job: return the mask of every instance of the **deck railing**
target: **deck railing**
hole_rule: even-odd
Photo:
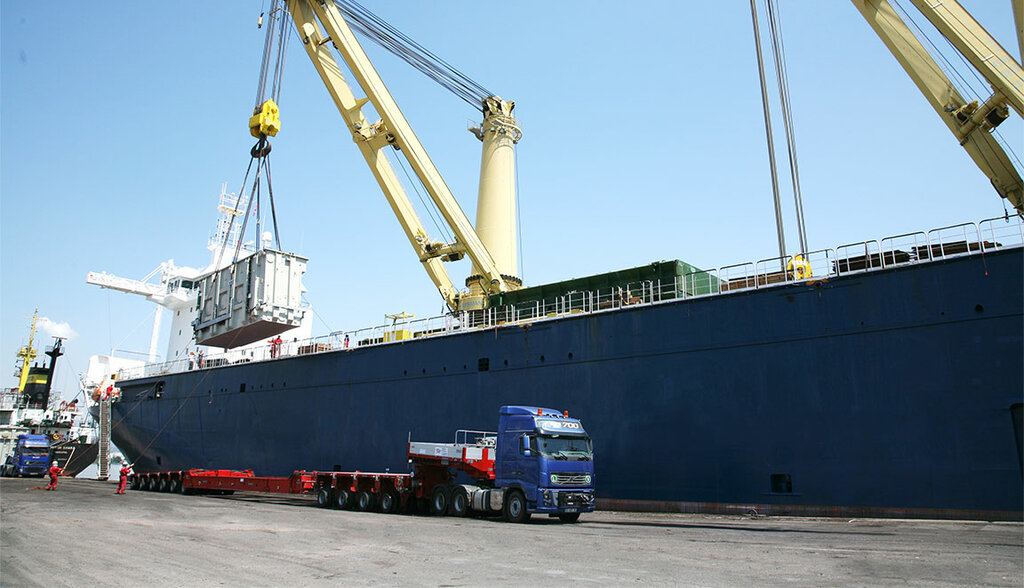
[[[462,312],[400,323],[332,333],[308,339],[283,342],[280,349],[265,348],[247,349],[203,357],[201,366],[199,360],[182,359],[121,370],[117,379],[127,379],[259,361],[271,361],[289,357],[357,349],[370,346],[400,344],[415,339],[451,335],[472,330],[563,318],[576,315],[612,311],[675,300],[710,296],[885,269],[967,255],[975,255],[1024,244],[1024,223],[1017,215],[943,227],[925,232],[916,232],[803,253],[788,257],[778,257],[689,273],[670,281],[650,280],[604,289],[570,292],[558,297],[471,312]]]

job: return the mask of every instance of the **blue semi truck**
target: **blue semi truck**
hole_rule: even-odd
[[[521,406],[502,406],[499,412],[498,432],[457,431],[455,443],[434,443],[410,442],[409,457],[415,468],[413,476],[418,483],[418,495],[428,495],[430,513],[461,516],[468,512],[501,512],[505,519],[514,522],[523,522],[533,513],[556,516],[564,522],[576,522],[581,513],[594,511],[594,466],[591,440],[581,422],[565,413],[546,408]],[[471,483],[458,483],[464,477],[470,478]]]
[[[18,436],[13,453],[7,457],[0,471],[0,475],[7,477],[32,476],[39,477],[45,476],[50,464],[50,441],[46,435],[22,434]]]

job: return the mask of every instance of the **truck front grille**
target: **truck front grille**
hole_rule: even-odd
[[[551,480],[554,485],[563,486],[585,486],[589,484],[587,480],[588,474],[582,473],[551,473]]]

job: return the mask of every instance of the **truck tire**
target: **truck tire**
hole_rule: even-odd
[[[168,492],[177,494],[181,493],[182,487],[182,482],[178,479],[171,479],[168,483]]]
[[[562,513],[558,515],[558,519],[563,523],[569,524],[574,523],[578,521],[580,517],[580,513]]]
[[[504,519],[508,522],[517,523],[523,523],[530,519],[530,514],[527,509],[526,499],[522,491],[515,489],[510,489],[504,499],[503,512]]]
[[[447,486],[443,485],[439,485],[434,488],[431,494],[429,505],[429,511],[431,515],[440,516],[446,514],[449,502],[449,490]]]
[[[369,491],[363,490],[365,491],[359,491],[356,496],[355,505],[356,510],[360,512],[366,512],[370,511],[374,508],[376,500],[374,495]]]
[[[332,502],[332,497],[330,489],[326,487],[320,487],[316,494],[316,498],[317,506],[322,508],[326,508],[330,506]]]
[[[338,489],[335,494],[335,500],[334,507],[340,509],[347,509],[351,507],[352,503],[352,495],[350,491],[345,489]]]
[[[130,480],[130,488],[133,490],[139,490],[140,488],[140,478],[137,476],[132,476]]]
[[[453,487],[450,495],[450,499],[448,509],[448,516],[463,517],[468,515],[470,510],[468,493],[465,487],[458,485]]]
[[[386,490],[381,493],[379,504],[381,512],[387,514],[393,514],[398,512],[400,507],[400,500],[398,494],[393,490]]]
[[[165,493],[170,491],[170,480],[167,478],[161,478],[159,481],[159,492]]]

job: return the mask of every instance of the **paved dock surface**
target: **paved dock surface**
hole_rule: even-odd
[[[309,497],[247,494],[219,497],[133,492],[117,497],[112,483],[62,478],[56,493],[31,489],[45,485],[38,479],[0,479],[0,586],[258,586],[285,585],[560,586],[570,583],[603,585],[796,586],[888,585],[947,586],[1024,586],[1024,525],[1007,523],[854,519],[749,518],[720,516],[598,512],[583,516],[579,524],[567,525],[535,516],[530,524],[516,525],[489,519],[388,515],[319,509]]]

